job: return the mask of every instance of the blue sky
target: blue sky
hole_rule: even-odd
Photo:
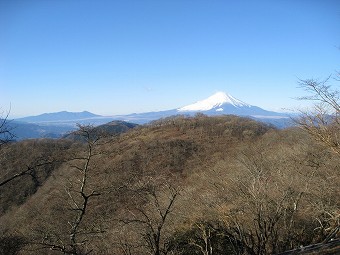
[[[279,110],[296,107],[302,103],[292,99],[304,93],[297,86],[298,78],[324,78],[340,69],[340,2],[328,0],[231,1],[223,0],[91,0],[0,0],[0,108],[7,111],[11,106],[11,117],[17,117],[64,110],[73,111],[87,110],[99,114],[110,115],[163,110],[177,108],[205,98],[218,91],[224,91],[245,102],[270,110]]]

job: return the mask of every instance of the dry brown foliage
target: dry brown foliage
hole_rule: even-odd
[[[322,240],[327,235],[332,222],[329,212],[339,211],[339,177],[335,174],[339,169],[339,161],[312,140],[309,135],[299,129],[276,130],[269,126],[249,119],[232,116],[207,117],[199,116],[188,118],[180,116],[158,121],[146,126],[141,126],[119,136],[105,138],[95,149],[97,156],[92,158],[87,177],[86,191],[95,191],[101,195],[89,200],[79,228],[79,240],[86,240],[82,245],[82,251],[94,254],[169,254],[220,254],[223,249],[231,254],[267,254]],[[58,252],[31,244],[51,240],[61,246],[69,242],[70,224],[74,214],[68,192],[77,182],[77,172],[65,162],[54,166],[39,187],[33,192],[29,193],[21,203],[13,203],[15,196],[10,195],[12,190],[19,190],[21,184],[16,183],[6,186],[9,204],[0,219],[0,227],[3,234],[24,236],[29,244],[20,250],[20,254],[58,254]],[[41,146],[41,154],[51,147],[66,159],[81,155],[86,149],[86,143],[65,144],[57,140],[48,140],[45,147]],[[30,146],[39,141],[25,141],[22,145],[14,144],[6,150],[12,159],[6,157],[2,159],[8,166],[25,164],[25,151],[32,150]],[[36,153],[27,153],[27,158],[34,161]],[[159,249],[155,248],[155,237],[159,234]]]

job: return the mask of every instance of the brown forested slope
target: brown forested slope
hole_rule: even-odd
[[[13,206],[22,204],[44,184],[45,180],[49,178],[55,169],[57,169],[66,158],[66,152],[71,148],[71,142],[59,140],[40,139],[38,140],[28,140],[9,144],[0,150],[0,163],[1,167],[0,176],[0,215],[1,215]],[[20,174],[22,176],[15,177]]]
[[[339,205],[336,196],[339,192],[338,163],[327,150],[314,144],[307,135],[297,130],[277,130],[249,119],[232,116],[214,117],[198,116],[194,118],[177,117],[161,120],[146,126],[139,127],[117,137],[106,137],[92,146],[90,161],[86,161],[89,151],[87,143],[74,143],[60,148],[54,144],[63,144],[63,141],[48,141],[48,148],[59,148],[54,152],[62,151],[66,162],[55,164],[35,191],[24,195],[14,193],[23,185],[16,182],[1,188],[6,190],[7,212],[0,219],[0,227],[3,237],[20,238],[20,243],[25,243],[20,254],[57,254],[64,252],[79,254],[92,251],[93,254],[194,254],[269,254],[322,240],[327,234],[327,230],[334,222]],[[14,146],[24,147],[18,143],[7,149],[12,156],[3,160],[9,165],[21,164],[22,159]],[[82,209],[84,195],[87,199],[85,212],[76,228],[77,232],[72,230]],[[83,169],[87,166],[86,182],[82,191]],[[42,145],[40,153],[32,153],[32,158],[45,152],[46,148]],[[17,196],[26,198],[21,200]]]

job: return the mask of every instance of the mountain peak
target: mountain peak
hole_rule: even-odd
[[[250,105],[243,102],[224,92],[218,92],[203,100],[197,102],[193,104],[179,108],[178,111],[207,111],[212,109],[221,107],[224,104],[230,104],[234,106],[235,107],[249,107]],[[218,108],[217,111],[219,110]]]
[[[100,117],[100,115],[97,115],[87,111],[77,112],[59,111],[61,112],[45,113],[35,116],[31,116],[20,118],[17,119],[17,120],[34,123],[42,122],[59,121],[73,120],[77,119],[78,120],[92,118],[96,117]]]

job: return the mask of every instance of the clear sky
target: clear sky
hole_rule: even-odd
[[[80,111],[87,110],[97,114],[110,115],[173,109],[204,99],[219,91],[224,91],[247,103],[271,110],[294,107],[302,103],[292,99],[304,93],[297,87],[298,78],[324,78],[340,69],[340,1],[322,0],[229,1],[224,0],[38,0],[0,0],[0,108],[5,111],[11,107],[11,118],[65,110],[70,111]]]

